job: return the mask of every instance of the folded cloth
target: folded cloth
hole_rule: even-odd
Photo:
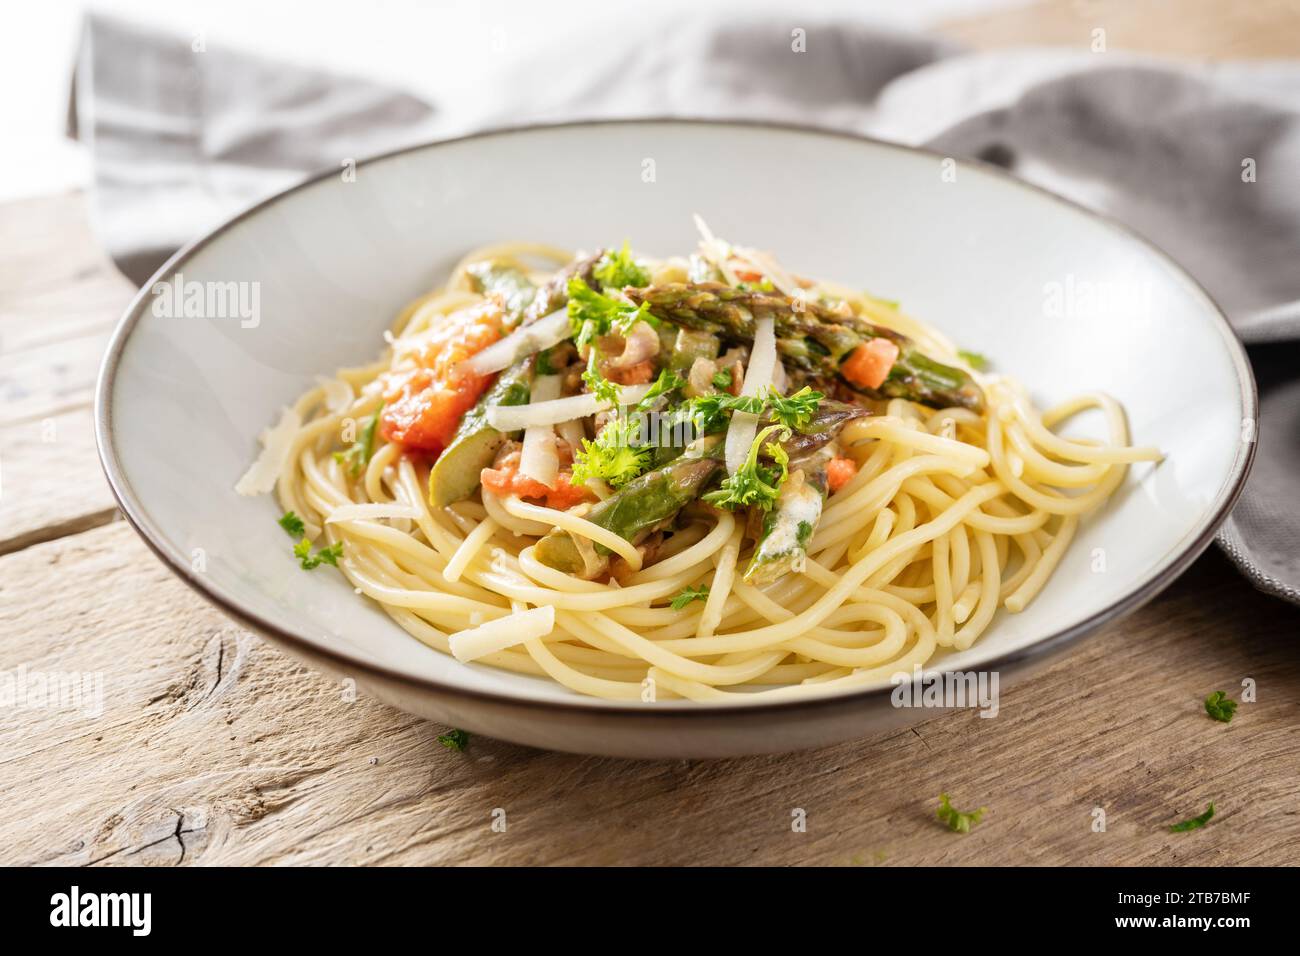
[[[1293,178],[1300,161],[1300,66],[1293,63],[1191,64],[1122,55],[1033,50],[972,53],[932,38],[883,31],[847,18],[787,21],[723,12],[681,21],[641,22],[636,32],[602,31],[587,42],[575,35],[580,62],[519,62],[484,83],[476,101],[457,103],[455,129],[419,96],[362,80],[276,63],[226,50],[194,55],[189,39],[147,33],[96,14],[88,18],[78,63],[73,112],[76,134],[93,146],[96,222],[109,252],[127,275],[143,283],[169,252],[237,210],[318,169],[335,168],[348,159],[477,127],[582,118],[664,116],[764,119],[855,131],[1001,164],[1020,176],[1122,220],[1177,258],[1215,297],[1248,347],[1260,382],[1261,422],[1256,463],[1241,500],[1218,537],[1223,550],[1258,588],[1300,604],[1300,267],[1300,195]]]

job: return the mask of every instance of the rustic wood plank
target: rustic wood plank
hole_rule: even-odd
[[[117,508],[98,461],[93,434],[93,424],[89,408],[84,407],[61,414],[0,426],[0,555],[37,543],[104,524],[114,516]]]
[[[133,292],[133,286],[115,271],[94,240],[88,223],[84,196],[67,194],[0,205],[0,358],[0,554],[105,523],[114,515],[114,505],[100,468],[94,444],[90,408],[98,365],[109,334]]]
[[[65,194],[0,205],[0,331],[0,426],[56,416],[90,404],[99,363],[111,330],[134,291],[133,285],[118,273],[96,243],[88,222],[85,198],[78,194]]]
[[[104,712],[93,720],[68,709],[12,709],[0,731],[0,863],[825,863],[852,865],[931,863],[1284,863],[1300,854],[1300,815],[1294,803],[1294,782],[1300,775],[1300,658],[1296,654],[1300,610],[1257,594],[1216,553],[1206,556],[1166,597],[1082,646],[1067,659],[1003,693],[1001,715],[945,714],[912,729],[809,753],[708,762],[641,762],[546,753],[477,737],[464,755],[445,750],[435,739],[440,728],[368,700],[347,703],[341,685],[305,669],[219,615],[164,570],[123,522],[114,523],[0,558],[0,670],[101,672]],[[960,805],[988,805],[986,820],[968,837],[945,832],[933,819],[934,798],[943,789]],[[1206,718],[1200,700],[1214,688],[1238,692],[1243,677],[1255,679],[1259,697],[1226,726]],[[1220,812],[1209,828],[1190,834],[1169,834],[1163,826],[1198,812],[1213,798]],[[1107,812],[1107,832],[1091,832],[1094,806]],[[490,829],[495,807],[506,810],[506,833]],[[807,812],[807,833],[790,828],[797,807]]]

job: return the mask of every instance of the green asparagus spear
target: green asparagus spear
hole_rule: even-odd
[[[658,527],[673,518],[684,505],[697,498],[720,467],[724,446],[721,436],[708,436],[668,463],[633,480],[616,493],[593,506],[584,518],[637,544]],[[547,566],[572,574],[584,572],[586,565],[571,534],[555,529],[535,545],[535,557]],[[608,555],[607,549],[597,545],[598,554]]]
[[[758,543],[744,576],[747,582],[756,586],[767,585],[791,571],[800,571],[807,556],[807,548],[820,518],[827,486],[824,462],[807,468],[792,469],[789,477],[783,485],[775,506],[764,514]]]
[[[630,286],[623,291],[635,305],[645,303],[654,317],[685,327],[715,333],[730,341],[751,342],[758,317],[770,316],[774,319],[778,351],[787,366],[826,377],[838,374],[840,365],[858,346],[873,338],[887,338],[898,346],[900,353],[885,382],[877,389],[857,389],[875,398],[904,398],[934,407],[963,406],[977,411],[983,408],[983,393],[966,372],[942,364],[921,353],[907,337],[854,316],[845,316],[818,303],[767,292],[732,288],[717,282],[672,283],[640,289]]]
[[[869,415],[870,411],[860,406],[823,398],[809,423],[793,433],[790,438],[781,443],[790,460],[800,459],[822,448],[837,436],[842,428],[850,422]],[[764,419],[764,424],[770,424],[773,420],[770,416]]]
[[[595,267],[603,255],[603,251],[590,256],[575,260],[556,274],[538,289],[535,296],[523,315],[522,325],[527,325],[564,307],[568,301],[567,288],[569,281],[574,277],[580,277],[588,286],[597,287],[593,276]]]

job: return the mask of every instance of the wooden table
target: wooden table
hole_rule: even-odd
[[[1087,641],[1057,665],[1003,692],[1000,717],[980,720],[973,712],[940,716],[905,731],[811,753],[711,762],[637,762],[546,753],[477,737],[462,755],[437,743],[441,728],[365,699],[352,702],[339,684],[305,669],[221,616],[166,571],[117,514],[95,458],[89,407],[98,358],[131,289],[99,252],[89,231],[83,197],[66,194],[0,206],[0,674],[72,672],[102,676],[103,712],[95,717],[66,707],[4,707],[0,733],[0,863],[123,864],[404,863],[877,864],[1276,864],[1300,860],[1300,610],[1253,591],[1215,550],[1147,608]],[[1237,38],[1255,31],[1271,54],[1269,30],[1222,28],[1199,2],[1180,7],[1178,52],[1202,55],[1216,28],[1220,47],[1244,56]],[[1056,40],[1115,4],[1051,4],[1029,13],[1037,34]],[[933,809],[942,790],[959,806],[988,806],[984,823],[963,837],[938,826]],[[1259,691],[1229,725],[1209,720],[1200,701],[1216,688],[1238,696],[1247,677]],[[1002,18],[982,18],[950,29],[971,42],[1005,43],[1013,28]],[[1164,826],[1200,812],[1213,799],[1219,814],[1203,831],[1171,835]],[[1174,15],[1169,4],[1131,3],[1115,15],[1131,29],[1136,8],[1156,24]],[[1277,20],[1297,21],[1295,5],[1274,5]],[[491,828],[496,807],[508,813],[505,833]],[[1200,35],[1187,24],[1192,8],[1203,11]],[[806,833],[791,827],[797,809],[806,813]],[[1105,832],[1094,830],[1095,808],[1105,810]]]

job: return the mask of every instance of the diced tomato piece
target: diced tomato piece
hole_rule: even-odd
[[[827,464],[827,479],[830,491],[832,495],[850,481],[857,473],[858,469],[856,464],[852,459],[844,457],[834,457]]]
[[[594,500],[595,496],[584,486],[571,484],[572,472],[568,469],[561,470],[557,476],[555,489],[551,489],[535,480],[519,474],[520,453],[514,452],[505,457],[496,468],[483,469],[479,479],[483,486],[499,496],[515,495],[521,498],[541,500],[549,507],[564,511],[583,501]]]
[[[459,364],[501,338],[503,311],[498,301],[490,300],[448,316],[415,358],[415,367],[390,372],[385,378],[385,407],[380,419],[380,433],[387,440],[437,455],[449,444],[463,415],[473,406],[495,376],[461,372]]]
[[[887,338],[873,338],[858,346],[842,364],[839,370],[844,378],[852,384],[861,388],[877,389],[884,383],[900,353],[898,346]]]
[[[571,482],[572,475],[571,471],[561,470],[557,477],[556,488],[547,492],[546,499],[547,506],[559,510],[566,510],[582,502],[595,500],[596,496],[583,485],[576,485]]]
[[[754,270],[741,267],[739,268],[733,267],[733,272],[738,280],[748,283],[756,283],[761,282],[764,277],[762,273]]]

